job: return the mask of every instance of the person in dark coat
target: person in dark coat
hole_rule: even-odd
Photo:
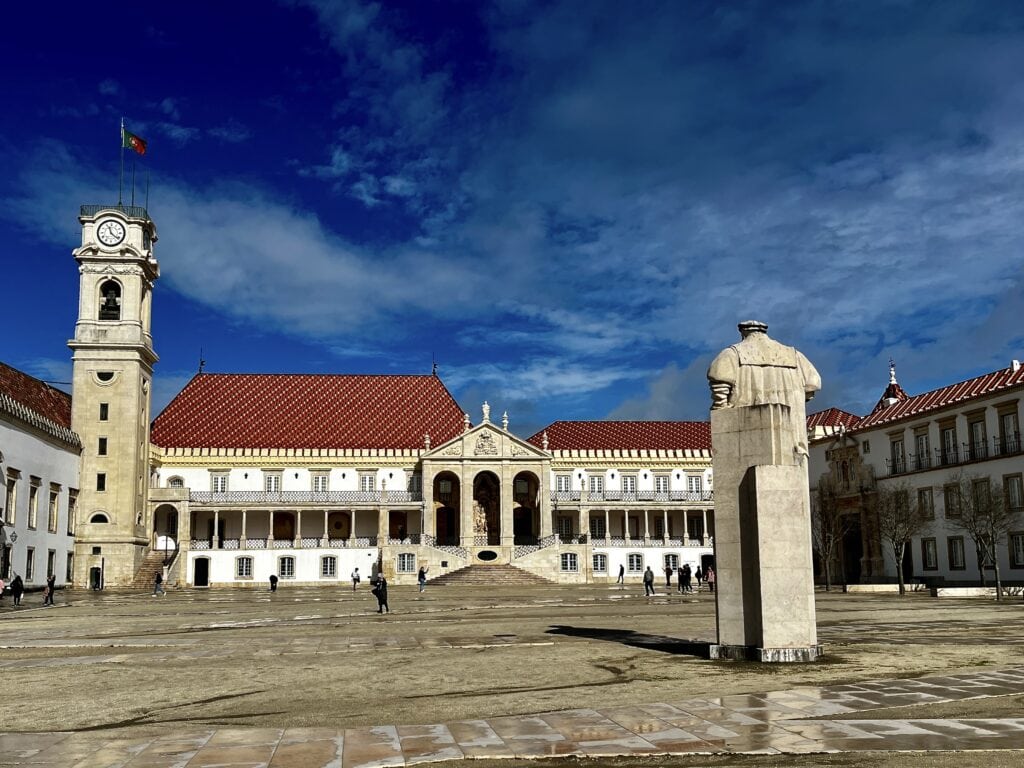
[[[681,594],[684,590],[684,585],[683,578],[684,568],[688,566],[684,565],[678,567],[677,576],[677,591]]]
[[[43,605],[54,605],[54,595],[56,578],[55,574],[51,574],[47,579]]]
[[[21,603],[21,599],[24,592],[24,586],[22,578],[20,575],[16,574],[11,583],[10,587],[13,598],[13,604],[18,607]]]
[[[269,578],[270,588],[270,592],[276,592],[278,584],[278,577],[272,573]]]
[[[163,576],[161,571],[157,571],[154,576],[154,581],[153,596],[164,595],[165,591],[163,585]]]
[[[688,563],[683,565],[680,576],[680,591],[687,593],[692,593],[693,591],[691,583],[691,571]]]
[[[422,565],[419,570],[417,579],[419,588],[419,592],[424,592],[427,581],[427,574],[428,568]]]
[[[654,584],[654,574],[649,565],[647,567],[643,575],[643,583],[645,591],[645,596],[655,595]]]
[[[698,592],[703,578],[703,573],[700,565],[698,565],[697,569],[694,575],[697,584]]]
[[[666,589],[668,590],[671,586],[671,578],[674,571],[675,570],[672,566],[667,564],[664,569],[666,580]]]
[[[620,564],[619,572],[617,580],[617,584],[622,585],[624,584],[625,568],[624,564]]]
[[[389,613],[387,586],[387,582],[382,572],[378,577],[372,592],[375,596],[378,602],[378,613]]]

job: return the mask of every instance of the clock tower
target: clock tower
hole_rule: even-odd
[[[158,358],[154,351],[151,333],[152,289],[160,271],[152,249],[157,238],[155,226],[144,207],[118,206],[82,206],[79,218],[82,228],[82,245],[73,251],[80,273],[79,306],[74,338],[68,343],[73,352],[72,427],[82,440],[79,501],[75,531],[74,583],[83,586],[129,586],[147,551],[151,526],[147,509],[150,411],[152,369]]]

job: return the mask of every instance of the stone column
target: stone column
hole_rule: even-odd
[[[389,529],[389,510],[379,505],[377,512],[378,523],[377,528],[377,547],[383,547],[388,543]]]
[[[214,510],[214,518],[213,533],[211,549],[220,549],[219,524],[219,510]]]
[[[323,532],[321,540],[321,547],[325,548],[329,546],[329,527],[328,529],[329,510],[325,508],[323,512]]]
[[[606,544],[610,542],[611,535],[610,532],[610,512],[606,507],[605,512],[605,540]]]
[[[515,506],[514,489],[514,479],[513,468],[507,465],[501,468],[499,475],[501,484],[499,516],[500,524],[500,537],[499,542],[502,547],[514,547],[514,539],[513,510]]]
[[[552,535],[553,525],[553,511],[551,499],[551,490],[542,484],[539,491],[540,495],[540,528],[539,533],[541,539]],[[550,477],[550,472],[540,471],[537,476],[548,478]]]
[[[421,478],[422,487],[423,511],[423,529],[421,533],[435,537],[437,536],[436,525],[436,517],[433,496],[433,476],[428,477],[426,472],[424,471]]]
[[[269,549],[273,548],[274,534],[274,510],[272,507],[268,513],[268,529],[267,548]]]
[[[666,544],[670,536],[669,527],[669,512],[667,507],[663,511],[663,540]]]
[[[354,545],[356,537],[356,509],[352,508],[350,511],[350,534],[349,539],[351,544]]]
[[[302,537],[301,528],[302,510],[297,508],[296,513],[296,524],[295,535],[293,543],[293,547],[298,548],[302,548]]]
[[[581,505],[578,516],[579,535],[584,536],[589,534],[589,508]]]
[[[702,509],[702,519],[701,544],[707,544],[708,540],[707,511],[706,509]]]
[[[460,522],[460,542],[463,547],[472,547],[474,537],[472,516],[473,494],[473,483],[472,478],[466,479],[461,472],[459,478],[461,500],[459,512]]]
[[[245,549],[247,545],[247,510],[243,509],[241,512],[241,531],[240,544],[239,542],[240,549]]]
[[[650,544],[649,516],[649,510],[645,508],[643,511],[643,523],[644,521],[643,538],[644,544]]]
[[[630,542],[631,538],[629,530],[629,516],[628,509],[623,509],[623,537],[626,542]]]

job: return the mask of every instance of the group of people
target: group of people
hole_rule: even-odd
[[[691,571],[689,563],[685,563],[677,568],[667,564],[665,568],[666,589],[670,589],[673,574],[677,574],[678,583],[677,592],[682,593],[690,593],[694,591],[691,582],[695,577],[699,591],[702,582],[707,584],[709,591],[714,592],[716,577],[713,567],[709,565],[704,571],[699,564],[695,572]],[[648,565],[643,575],[643,583],[646,596],[655,595],[654,583],[656,575]],[[621,565],[617,584],[624,584],[625,567]]]
[[[9,586],[10,591],[13,599],[13,605],[18,606],[22,605],[22,600],[25,590],[24,582],[20,574],[15,574]],[[52,574],[46,579],[46,584],[43,590],[43,606],[54,605],[54,599],[56,576]],[[0,601],[7,586],[4,580],[0,577]]]
[[[371,578],[372,587],[371,592],[378,601],[378,613],[389,613],[388,596],[388,582],[381,571],[375,577]],[[421,593],[425,591],[428,570],[427,566],[421,566],[417,575],[418,588]],[[362,579],[358,566],[350,574],[353,592],[357,591],[358,586]],[[276,592],[279,579],[273,573],[269,578],[271,592]]]

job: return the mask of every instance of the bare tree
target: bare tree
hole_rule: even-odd
[[[910,540],[926,526],[930,519],[930,511],[922,508],[912,496],[907,482],[879,483],[876,498],[878,524],[881,538],[890,545],[896,564],[900,596],[906,592],[903,573],[903,560],[906,547]]]
[[[819,482],[815,496],[812,500],[811,511],[811,528],[814,547],[818,552],[822,567],[826,591],[830,591],[832,568],[836,561],[836,555],[845,536],[853,526],[849,516],[840,513],[836,491],[831,477],[823,476]]]
[[[1001,578],[999,567],[998,548],[1005,541],[1009,531],[1015,527],[1017,517],[1007,504],[1001,488],[992,486],[990,477],[959,472],[950,477],[947,487],[951,486],[958,498],[959,512],[958,524],[971,538],[975,545],[981,586],[985,586],[985,566],[993,567],[997,600],[1001,600]]]

